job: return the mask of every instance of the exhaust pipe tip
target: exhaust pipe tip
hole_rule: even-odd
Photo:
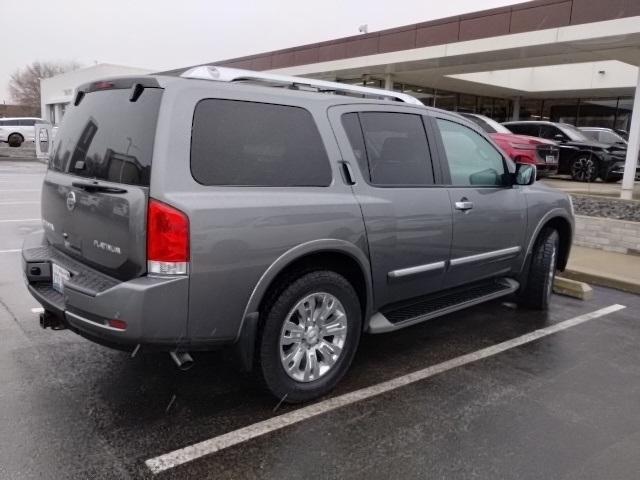
[[[188,370],[193,367],[194,361],[190,354],[187,352],[170,351],[169,354],[172,359],[176,365],[180,370],[184,371]]]

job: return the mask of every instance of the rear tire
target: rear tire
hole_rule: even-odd
[[[7,140],[10,147],[20,147],[24,140],[22,136],[18,134],[15,133],[10,135],[9,136]]]
[[[547,310],[553,289],[553,284],[555,277],[557,262],[557,255],[559,243],[559,234],[555,229],[549,228],[545,228],[540,234],[537,240],[532,253],[531,264],[528,273],[526,287],[519,294],[519,303],[523,306],[537,310]]]
[[[326,394],[334,388],[348,370],[357,349],[362,329],[361,309],[358,296],[352,285],[342,276],[332,271],[313,271],[285,280],[275,287],[261,314],[264,319],[261,326],[257,346],[258,369],[269,391],[281,401],[288,403],[306,402]]]

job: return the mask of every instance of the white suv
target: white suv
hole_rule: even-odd
[[[35,137],[35,129],[34,127],[36,123],[49,123],[49,122],[40,118],[32,117],[21,117],[19,118],[0,118],[0,142],[7,142],[12,147],[19,147],[23,142],[28,141],[33,142]]]

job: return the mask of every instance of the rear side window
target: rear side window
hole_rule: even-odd
[[[516,134],[526,135],[538,137],[539,135],[539,126],[536,124],[509,124],[505,126],[511,131]]]
[[[351,146],[365,176],[371,184],[381,186],[420,186],[433,185],[434,179],[426,133],[420,115],[390,112],[362,112],[358,114],[345,114],[342,118],[343,126],[349,138]],[[359,117],[361,129],[356,123],[355,115]],[[363,160],[366,153],[367,162]]]
[[[159,106],[163,90],[155,88],[146,88],[135,102],[129,101],[131,89],[113,89],[86,93],[79,105],[69,109],[56,136],[55,142],[56,146],[50,164],[50,169],[79,176],[126,184],[148,186]]]
[[[325,148],[312,115],[306,110],[298,107],[231,100],[207,99],[199,102],[194,113],[191,147],[191,171],[195,180],[205,185],[288,187],[293,186],[328,186],[332,179],[331,169]]]

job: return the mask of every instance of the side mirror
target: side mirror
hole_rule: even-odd
[[[565,137],[561,134],[555,134],[554,136],[554,140],[559,141],[564,141],[565,139]]]
[[[535,182],[537,174],[537,170],[535,165],[519,163],[516,164],[515,183],[517,185],[526,186],[531,185]]]

